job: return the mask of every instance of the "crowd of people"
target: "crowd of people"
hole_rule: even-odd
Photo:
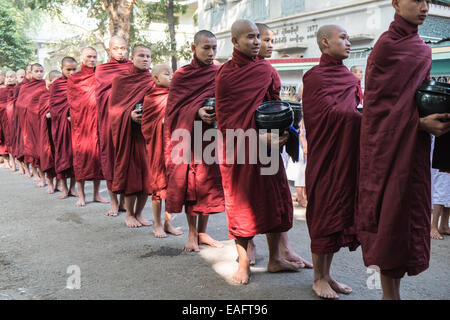
[[[313,289],[319,297],[335,299],[341,294],[350,294],[352,289],[331,277],[330,271],[333,255],[343,247],[355,250],[361,244],[365,266],[380,267],[384,299],[400,299],[400,279],[406,274],[415,275],[427,269],[430,256],[431,171],[430,158],[431,135],[436,136],[433,166],[441,173],[450,171],[448,157],[450,114],[436,114],[420,119],[414,101],[415,90],[429,75],[431,67],[431,50],[417,35],[417,26],[424,22],[428,11],[428,1],[392,0],[396,15],[388,30],[378,40],[367,62],[364,103],[359,79],[343,63],[350,53],[349,35],[341,26],[324,25],[317,31],[317,42],[322,54],[319,64],[304,74],[302,100],[304,117],[296,132],[264,133],[257,137],[268,146],[297,146],[297,156],[286,157],[274,175],[260,174],[266,164],[229,162],[208,163],[197,159],[196,152],[189,153],[189,163],[174,161],[181,144],[195,149],[195,140],[203,138],[205,131],[216,128],[226,139],[231,130],[257,130],[254,111],[265,101],[280,100],[281,81],[277,72],[266,59],[272,57],[273,33],[268,26],[238,19],[231,27],[233,55],[231,60],[222,65],[215,63],[217,44],[214,34],[206,30],[197,31],[192,44],[193,60],[175,72],[166,64],[151,66],[151,51],[146,45],[134,44],[128,61],[128,45],[122,37],[113,36],[109,43],[110,61],[97,66],[97,51],[91,47],[81,49],[81,68],[74,57],[65,57],[61,63],[61,71],[53,70],[45,74],[42,64],[34,63],[23,70],[5,72],[4,88],[0,89],[0,154],[5,167],[39,181],[38,187],[47,187],[47,193],[61,192],[57,199],[78,196],[77,206],[86,206],[85,181],[94,181],[93,202],[111,203],[106,215],[117,216],[119,211],[126,211],[125,224],[131,228],[153,225],[154,236],[160,238],[183,233],[171,223],[173,214],[185,212],[189,228],[185,251],[198,252],[200,243],[220,248],[223,244],[207,234],[207,226],[210,215],[226,212],[229,237],[235,240],[239,266],[232,278],[235,283],[246,284],[250,278],[250,266],[256,263],[256,247],[252,239],[259,234],[266,234],[269,251],[268,272],[293,271],[302,268],[314,268]],[[293,226],[293,205],[288,179],[294,180],[299,205],[306,207],[307,224],[311,240],[312,264],[296,254],[289,243],[288,232]],[[438,231],[448,235],[448,209],[438,208],[444,217]],[[142,214],[150,194],[154,222],[145,219]],[[102,198],[99,188],[101,180],[106,180],[109,199]],[[223,144],[215,156],[222,158],[230,152],[228,144]],[[184,129],[193,138],[187,142],[174,134]],[[215,97],[215,107],[203,105],[206,100]],[[242,147],[247,156],[251,146],[244,140]],[[210,146],[202,141],[199,145],[201,154]],[[194,123],[203,125],[198,133]],[[164,221],[162,217],[163,199],[165,203]],[[357,107],[364,104],[362,116]],[[236,159],[238,153],[232,148],[231,153]]]

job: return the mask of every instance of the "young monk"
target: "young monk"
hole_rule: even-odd
[[[260,49],[258,56],[259,59],[263,60],[271,58],[273,49],[273,31],[265,24],[259,23],[255,23],[260,33],[260,38],[261,42]],[[299,263],[302,267],[312,268],[312,264],[296,254],[289,244],[288,236],[288,232],[281,232],[280,248],[281,256],[287,260],[290,261]],[[250,265],[255,264],[256,258],[256,252],[253,240],[249,240],[249,253]],[[270,66],[273,73],[274,80],[281,88],[281,81],[278,72],[270,63],[266,61],[266,63]]]
[[[56,70],[50,71],[45,78],[47,91],[40,97],[39,104],[39,126],[40,128],[39,133],[40,149],[39,153],[40,167],[47,180],[48,187],[46,192],[52,195],[55,191],[56,185],[56,179],[55,162],[54,158],[55,150],[53,142],[51,127],[50,100],[50,88],[54,81],[60,77],[61,77],[62,73]]]
[[[194,37],[194,42],[191,46],[194,57],[191,63],[177,70],[172,79],[167,104],[164,122],[165,157],[167,177],[166,211],[173,213],[180,213],[184,205],[189,228],[188,242],[184,245],[184,250],[189,251],[199,252],[199,244],[205,244],[215,247],[223,247],[223,244],[211,238],[206,232],[209,215],[224,211],[224,198],[219,168],[217,164],[207,164],[202,161],[194,164],[194,152],[191,153],[190,163],[175,163],[172,158],[172,151],[177,142],[172,140],[172,133],[178,129],[183,129],[190,133],[192,147],[196,138],[202,140],[202,137],[194,136],[194,124],[201,125],[203,131],[212,127],[216,115],[205,112],[211,108],[202,106],[206,99],[214,96],[215,82],[214,80],[219,67],[213,64],[217,48],[217,41],[214,34],[206,30],[200,30]],[[201,146],[202,153],[205,145]],[[199,154],[199,159],[204,159]]]
[[[361,82],[363,78],[363,68],[360,66],[352,66],[350,69],[350,71],[358,80],[359,81],[358,86],[358,95],[360,99],[360,104],[363,105],[363,94],[361,86]]]
[[[43,80],[44,70],[40,64],[36,63],[31,66],[31,71],[32,79],[28,82],[21,86],[15,105],[15,107],[19,117],[19,123],[21,130],[21,140],[19,146],[19,151],[20,155],[19,158],[23,157],[25,165],[26,177],[32,178],[28,165],[32,164],[33,172],[33,176],[38,177],[37,170],[37,164],[33,155],[34,139],[36,132],[34,131],[35,127],[32,127],[33,123],[33,116],[31,108],[33,107],[32,102],[33,95],[45,89],[45,81]]]
[[[15,158],[13,154],[14,142],[15,138],[14,117],[14,92],[17,81],[16,79],[16,75],[14,71],[9,71],[6,73],[5,82],[6,86],[0,95],[3,97],[5,106],[5,117],[4,117],[6,132],[5,130],[6,145],[8,150],[9,156],[9,164],[11,171],[15,172],[17,170]]]
[[[434,114],[420,119],[414,99],[415,91],[429,76],[432,62],[431,48],[422,41],[418,34],[418,26],[424,23],[428,13],[430,1],[404,0],[393,0],[392,4],[395,10],[394,20],[387,31],[381,35],[369,57],[366,72],[365,106],[362,118],[358,218],[358,233],[361,243],[365,266],[377,265],[381,271],[382,299],[400,299],[400,280],[407,272],[410,276],[419,274],[428,268],[430,256],[430,215],[431,211],[430,168],[431,134],[438,136],[450,131],[450,122],[440,122],[450,119],[450,114]]]
[[[108,109],[111,126],[112,139],[114,147],[114,167],[112,187],[112,191],[118,194],[124,194],[125,200],[126,216],[125,220],[127,227],[133,228],[152,225],[151,221],[144,219],[142,213],[148,197],[151,191],[145,140],[142,134],[140,126],[142,115],[142,110],[135,110],[135,106],[143,103],[144,97],[152,88],[154,84],[149,70],[151,61],[151,53],[149,48],[143,45],[136,45],[133,49],[132,54],[133,68],[126,73],[121,74],[113,79]]]
[[[18,85],[20,83],[24,80],[25,76],[25,71],[26,70],[20,69],[16,71],[16,81]]]
[[[132,67],[132,62],[127,59],[128,50],[128,46],[125,40],[121,37],[113,36],[109,43],[109,52],[110,58],[109,62],[97,66],[95,71],[96,87],[96,96],[98,111],[98,125],[100,148],[100,155],[101,167],[103,176],[106,181],[111,203],[111,208],[106,213],[107,216],[117,216],[120,208],[122,205],[122,201],[118,202],[116,194],[112,191],[112,187],[114,164],[114,147],[112,141],[110,123],[108,113],[108,102],[111,92],[112,81],[119,74],[129,71]]]
[[[164,225],[161,221],[161,200],[166,198],[166,192],[167,184],[163,148],[163,124],[170,84],[173,74],[171,67],[166,64],[158,64],[153,68],[151,72],[155,85],[151,91],[144,98],[141,127],[143,135],[146,141],[146,146],[149,163],[149,168],[150,182],[152,201],[152,209],[154,217],[154,227],[153,231],[156,238],[166,238],[168,233],[175,235],[182,235],[181,231],[173,227],[171,223],[172,218],[172,214],[165,211],[164,220]]]
[[[50,107],[52,136],[55,148],[55,170],[62,189],[58,199],[64,199],[70,196],[79,196],[75,190],[75,184],[72,158],[73,157],[71,131],[69,117],[69,105],[67,99],[67,85],[68,79],[77,69],[77,61],[72,57],[66,57],[62,59],[61,66],[62,76],[54,81],[53,85],[50,88]],[[67,179],[70,178],[70,187],[67,186]]]
[[[95,49],[91,47],[85,47],[81,53],[81,70],[71,75],[68,80],[67,89],[67,94],[70,112],[74,175],[77,182],[77,186],[79,197],[76,206],[86,206],[84,186],[86,180],[93,180],[93,202],[109,203],[109,201],[100,196],[100,183],[103,178],[101,170],[98,135],[98,114],[97,103],[95,95],[95,69],[97,62],[97,53]]]
[[[224,160],[220,167],[225,195],[225,199],[229,237],[235,239],[239,260],[238,270],[233,275],[232,280],[238,284],[248,284],[250,276],[249,258],[247,253],[248,241],[258,234],[266,233],[269,249],[269,262],[267,268],[269,272],[275,272],[287,270],[291,271],[299,269],[302,265],[296,262],[289,261],[282,257],[280,251],[280,240],[282,232],[286,232],[292,227],[293,217],[293,208],[291,199],[287,196],[290,192],[286,175],[283,165],[277,167],[273,175],[262,175],[261,170],[263,166],[259,160],[255,165],[247,161],[243,164],[237,164],[236,153],[245,152],[246,158],[251,157],[250,144],[246,142],[231,150],[223,149],[223,158],[228,153],[234,156],[234,163],[229,163]],[[263,60],[258,59],[258,53],[260,49],[260,34],[258,28],[251,20],[238,20],[232,24],[231,30],[234,49],[232,60],[225,63],[220,70],[216,78],[216,110],[218,126],[226,142],[229,129],[257,132],[254,111],[266,100],[279,100],[280,85],[275,76],[271,66]],[[272,138],[280,145],[286,144],[289,134],[285,133],[280,136],[273,134],[261,135],[260,139],[265,139],[268,143]],[[276,154],[277,160],[281,163],[281,155]]]
[[[32,77],[31,72],[31,64],[26,67],[24,71],[24,76],[15,88],[15,96],[13,117],[14,121],[14,127],[16,131],[14,135],[15,136],[13,152],[14,152],[14,155],[18,161],[19,169],[18,173],[21,175],[31,176],[28,166],[25,166],[24,160],[23,147],[22,124],[24,117],[23,110],[16,106],[17,99],[19,95],[21,87],[31,81]],[[18,79],[20,80],[20,75]]]
[[[308,135],[308,161],[306,167],[306,189],[308,193],[308,200],[306,216],[310,236],[314,268],[314,278],[313,289],[320,298],[339,299],[338,293],[349,294],[353,290],[348,286],[337,282],[330,276],[330,268],[334,254],[342,247],[348,247],[353,252],[359,245],[356,236],[355,224],[359,150],[358,149],[361,115],[356,109],[360,102],[358,94],[358,80],[344,65],[342,61],[348,57],[350,50],[349,36],[342,27],[335,25],[326,25],[319,28],[317,35],[317,42],[322,54],[319,65],[312,68],[303,77],[304,90],[303,99],[303,108],[305,129]]]

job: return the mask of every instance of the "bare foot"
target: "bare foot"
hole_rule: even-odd
[[[238,267],[238,269],[232,276],[232,281],[237,284],[248,284],[250,279],[250,269],[248,268],[242,267]]]
[[[67,191],[60,191],[62,192],[61,195],[57,196],[57,199],[63,199],[68,198],[69,195]]]
[[[300,265],[300,268],[306,268],[310,269],[313,268],[313,264],[305,260],[294,252],[295,251],[285,251],[281,250],[281,255],[285,260],[296,263]]]
[[[211,238],[208,234],[204,233],[199,233],[198,236],[199,241],[198,239],[199,244],[204,244],[208,245],[212,247],[218,248],[222,248],[224,245],[220,242]]]
[[[335,291],[334,291],[330,285],[328,280],[324,279],[319,279],[321,280],[315,280],[312,287],[313,291],[320,297],[326,299],[339,299],[339,297]]]
[[[38,188],[42,188],[46,186],[46,183],[41,181],[41,182],[34,187]]]
[[[198,236],[196,235],[192,235],[190,234],[186,243],[183,248],[183,251],[192,252],[200,252],[200,250],[198,244]]]
[[[159,225],[155,225],[153,229],[153,232],[156,238],[166,238],[167,236],[167,235],[164,230],[163,226]]]
[[[268,262],[267,268],[268,272],[272,272],[273,273],[277,272],[290,271],[295,271],[301,268],[300,264],[293,262],[288,261],[284,259],[276,260],[270,260],[269,258],[269,264]]]
[[[352,291],[351,287],[348,287],[350,286],[338,282],[331,278],[330,278],[328,282],[329,283],[331,288],[338,293],[346,294],[350,294]]]
[[[71,189],[69,193],[69,196],[78,197],[79,197],[79,193],[74,189]]]
[[[37,175],[33,175],[33,181],[37,181],[36,182],[40,181],[40,177]]]
[[[110,210],[108,210],[105,214],[106,216],[110,216],[114,217],[118,216],[118,209],[117,205],[112,204]]]
[[[76,203],[75,205],[78,207],[83,207],[87,204],[86,203],[84,198],[79,198],[79,199]]]
[[[153,222],[145,219],[142,215],[136,215],[136,220],[137,220],[144,226],[149,226],[153,225]]]
[[[94,195],[93,202],[106,203],[110,203],[110,201],[104,198],[99,195],[95,196]]]
[[[430,234],[432,239],[442,240],[444,239],[443,236],[439,233],[438,229],[435,229],[437,228],[433,226],[432,225]]]
[[[248,241],[247,249],[247,253],[249,261],[249,265],[251,265],[251,266],[256,264],[256,247],[253,241],[254,240],[249,240],[251,241]]]
[[[300,206],[306,208],[307,206],[307,200],[303,199],[299,202],[299,204]]]
[[[31,173],[27,172],[25,175],[26,178],[32,178],[32,177]]]
[[[10,169],[11,172],[15,172],[18,170],[16,168],[12,167]]]
[[[445,228],[440,227],[438,232],[441,234],[448,235],[450,235],[450,228],[447,227]]]
[[[171,223],[170,223],[166,221],[164,223],[164,231],[167,233],[177,236],[182,235],[183,233],[179,227],[178,228],[174,228]]]
[[[48,194],[54,194],[55,190],[53,185],[51,184],[49,184],[46,192]]]
[[[131,216],[127,216],[125,219],[125,220],[127,227],[131,228],[135,228],[143,226],[142,225],[135,217]]]

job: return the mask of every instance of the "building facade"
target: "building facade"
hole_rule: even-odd
[[[379,36],[388,29],[389,25],[393,19],[394,11],[390,0],[254,0],[198,0],[198,17],[199,29],[207,29],[215,33],[218,41],[218,50],[217,59],[223,62],[231,58],[232,48],[230,29],[232,24],[235,20],[244,18],[269,25],[274,33],[274,54],[271,62],[279,72],[283,85],[282,94],[292,93],[298,86],[304,73],[318,63],[321,54],[316,42],[316,33],[320,26],[327,24],[339,24],[349,33],[352,48],[349,58],[344,61],[347,66],[360,65],[365,69],[367,58]],[[420,27],[419,33],[425,41],[432,41],[433,51],[433,75],[448,78],[450,74],[450,46],[437,42],[450,35],[450,6],[444,1],[437,1],[430,6],[429,18],[424,25]]]

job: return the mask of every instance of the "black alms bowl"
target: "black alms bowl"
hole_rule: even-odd
[[[432,114],[441,113],[450,113],[450,84],[442,82],[432,81],[434,80],[429,81],[427,80],[422,83],[420,87],[416,90],[415,99],[416,103],[418,107],[420,117],[425,117]]]
[[[203,104],[202,107],[211,107],[214,109],[210,110],[206,110],[206,112],[209,114],[214,114],[215,112],[215,98],[213,97],[211,98],[207,98]]]
[[[256,124],[258,129],[278,129],[281,133],[289,128],[293,124],[294,118],[294,113],[288,102],[280,101],[268,101],[261,104],[255,112]]]
[[[294,118],[293,125],[295,128],[299,128],[300,124],[300,122],[302,119],[303,115],[302,104],[301,102],[297,102],[286,100],[282,100],[282,102],[285,102],[289,104],[292,109],[294,113]]]

